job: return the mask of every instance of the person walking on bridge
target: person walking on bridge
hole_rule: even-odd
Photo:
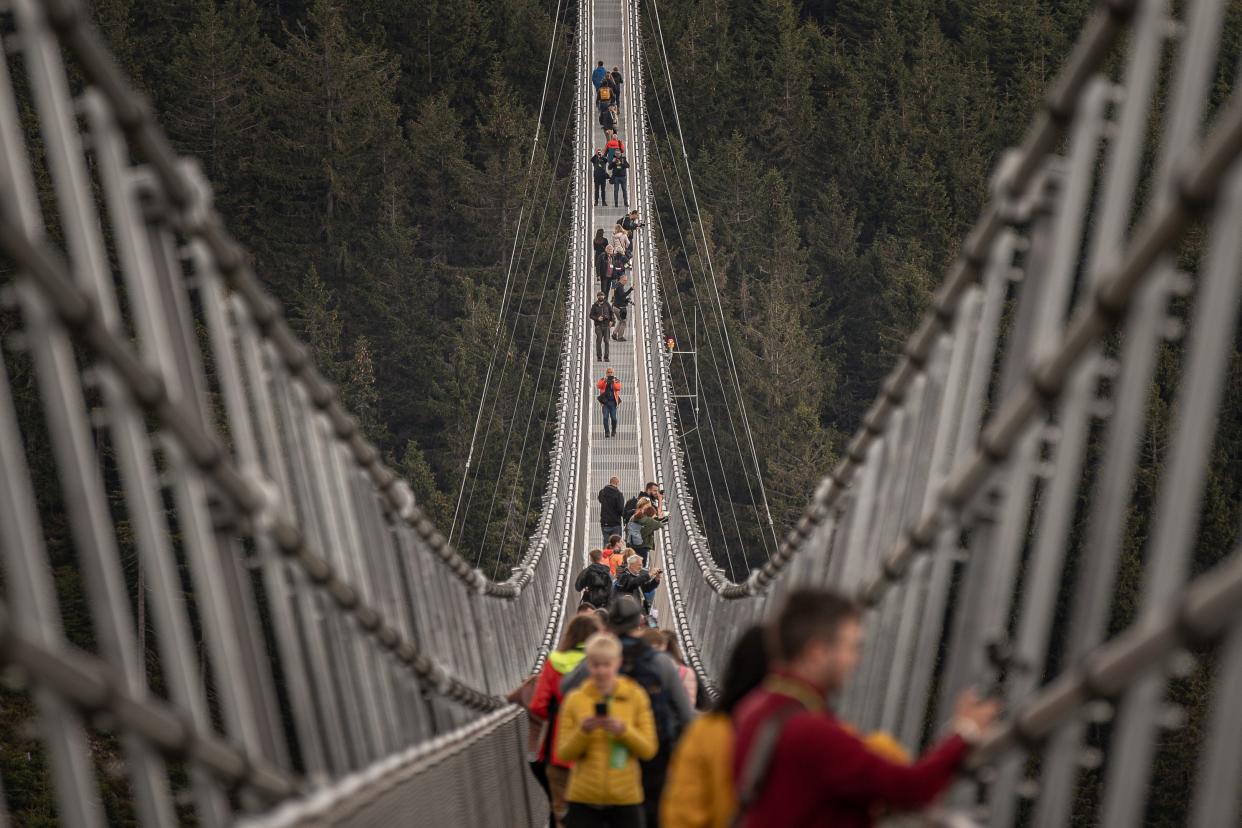
[[[613,536],[619,541],[622,528],[622,513],[625,501],[624,495],[619,488],[620,479],[614,476],[609,479],[608,484],[598,492],[597,499],[600,504],[600,523],[605,545],[609,554],[613,551]],[[602,603],[596,606],[604,606]]]
[[[732,715],[739,702],[761,684],[769,669],[766,642],[767,631],[760,625],[753,625],[738,637],[725,667],[720,694],[710,711],[690,724],[672,755],[661,803],[660,817],[663,828],[730,828],[736,809],[736,795],[732,777],[734,734]]]
[[[622,146],[614,156],[609,165],[613,187],[613,207],[621,206],[621,201],[624,200],[624,206],[628,208],[627,173],[630,165]]]
[[[620,252],[624,257],[627,264],[632,255],[630,237],[619,222],[614,227],[612,238],[612,244],[614,251]]]
[[[599,118],[599,122],[602,128],[607,132],[616,130],[619,123],[618,111],[615,104],[607,109],[602,111]]]
[[[614,66],[608,76],[615,90],[616,96],[617,106],[620,107],[622,84],[623,86],[623,77],[619,67]]]
[[[603,81],[597,89],[597,101],[598,107],[601,113],[616,103],[616,91],[611,81],[610,77],[606,75]]]
[[[537,759],[545,763],[549,785],[549,796],[553,820],[557,828],[564,828],[564,820],[568,805],[565,796],[571,764],[556,752],[556,741],[558,716],[563,699],[560,689],[561,679],[583,661],[585,642],[604,628],[595,613],[589,614],[579,614],[567,622],[558,649],[548,654],[538,678],[530,705],[530,714],[546,721],[545,736],[540,745]]]
[[[590,161],[593,171],[594,193],[594,205],[599,206],[601,202],[607,207],[607,184],[609,180],[608,159],[605,155],[605,150],[597,148]]]
[[[589,679],[565,693],[559,721],[556,748],[561,758],[573,762],[566,795],[569,805],[565,823],[568,828],[640,828],[644,825],[642,805],[645,793],[640,762],[657,755],[658,738],[651,699],[634,677],[622,675],[624,647],[615,635],[599,632],[587,641],[584,661],[575,671],[584,667],[589,671]]]
[[[605,144],[605,157],[608,162],[612,161],[618,153],[623,153],[625,148],[624,143],[614,131],[608,138]],[[614,207],[621,206],[614,201]]]
[[[612,574],[608,566],[603,563],[604,549],[594,548],[589,551],[589,564],[579,574],[575,580],[574,588],[582,594],[582,600],[596,607],[606,607],[611,597],[613,582]]]
[[[615,323],[615,314],[612,306],[608,303],[604,291],[596,294],[596,301],[592,306],[589,313],[589,318],[595,325],[595,347],[597,360],[609,361],[609,336],[611,329]]]
[[[621,383],[615,376],[611,367],[606,370],[605,377],[598,381],[597,385],[598,395],[598,400],[602,406],[605,438],[615,436],[617,428],[617,409],[621,400],[620,395]]]
[[[623,275],[617,282],[613,292],[612,303],[616,311],[618,322],[612,333],[612,339],[616,341],[627,341],[625,336],[628,314],[628,309],[631,303],[631,296],[634,289],[628,286],[629,282],[628,276]]]
[[[591,78],[594,89],[598,90],[605,79],[609,74],[603,61],[599,61],[596,67],[592,72]]]
[[[695,716],[674,663],[666,653],[657,652],[639,637],[642,620],[641,606],[629,594],[615,597],[608,611],[608,628],[620,638],[623,649],[622,674],[635,680],[648,693],[656,726],[659,748],[655,755],[642,763],[643,807],[648,828],[658,828],[658,808],[669,757],[681,733]],[[562,680],[561,691],[566,696],[587,679],[586,665],[580,665]]]
[[[610,287],[612,274],[612,261],[613,257],[611,244],[606,241],[603,249],[596,253],[595,260],[596,275],[600,286],[600,292],[604,292],[607,299],[606,289]]]
[[[667,523],[667,516],[658,517],[656,508],[653,504],[649,503],[637,509],[631,517],[627,528],[626,539],[635,549],[641,558],[645,567],[651,552],[656,546],[656,542],[659,530]]]
[[[873,749],[835,717],[826,699],[841,690],[861,660],[862,627],[860,606],[832,590],[805,588],[790,593],[775,619],[771,637],[774,666],[761,686],[746,697],[735,709],[736,743],[733,771],[743,823],[753,828],[778,825],[793,828],[868,828],[880,809],[912,810],[928,805],[951,784],[973,743],[996,718],[1000,702],[979,699],[969,690],[958,699],[950,735],[912,764],[898,762]]]

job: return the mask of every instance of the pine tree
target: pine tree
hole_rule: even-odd
[[[355,338],[342,389],[343,397],[348,408],[358,420],[360,426],[370,439],[383,443],[387,442],[387,429],[380,417],[379,396],[369,340],[365,335],[360,335]]]
[[[215,203],[228,218],[234,232],[248,237],[255,218],[255,146],[268,133],[260,98],[272,57],[271,46],[259,32],[259,14],[253,0],[194,0],[192,25],[180,38],[171,61],[164,123],[177,149],[196,158],[215,188]]]
[[[320,277],[313,263],[307,271],[298,290],[293,296],[293,305],[289,322],[295,332],[310,348],[315,364],[326,377],[335,382],[343,378],[340,354],[341,348],[342,325],[332,291]]]
[[[259,238],[259,248],[266,274],[278,289],[289,286],[288,262],[304,261],[309,254],[330,286],[337,287],[352,277],[352,271],[384,257],[385,251],[375,246],[372,232],[391,213],[389,179],[405,174],[409,154],[401,136],[395,94],[397,83],[396,62],[380,47],[364,43],[350,33],[339,10],[328,0],[316,0],[304,25],[291,36],[277,63],[266,104],[273,126],[269,142],[260,151],[261,176],[260,209],[267,215],[283,217],[282,232]]]
[[[393,466],[410,485],[417,503],[428,518],[437,526],[447,526],[452,517],[452,506],[449,498],[438,484],[434,473],[417,441],[409,439],[399,460]]]

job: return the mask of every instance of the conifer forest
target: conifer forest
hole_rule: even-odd
[[[92,0],[93,16],[127,75],[147,94],[177,151],[198,158],[230,228],[353,413],[461,553],[490,576],[503,578],[521,557],[539,516],[552,433],[568,267],[575,81],[574,4],[545,0]],[[713,480],[715,497],[695,501],[717,563],[736,581],[765,561],[844,448],[983,205],[1001,150],[1019,141],[1094,2],[1090,0],[664,0],[660,7],[666,53],[645,29],[653,215],[667,329],[698,350],[697,368],[679,360],[673,381],[698,397],[678,403],[688,462],[701,487]],[[1238,543],[1242,509],[1242,342],[1235,342],[1231,376],[1205,501],[1195,571],[1202,572]],[[55,825],[22,691],[0,691],[0,778],[17,826]],[[1175,375],[1179,351],[1170,344],[1152,390],[1138,501],[1153,497],[1173,397],[1159,377]],[[68,542],[54,567],[69,639],[89,649],[92,636],[80,577]],[[7,360],[30,455],[50,452],[28,361],[15,351]],[[695,316],[688,300],[715,278],[739,384],[722,372],[726,334],[717,318]],[[1117,589],[1135,590],[1147,522],[1136,513]],[[758,498],[755,464],[734,420],[745,407],[774,525],[769,531]],[[1232,64],[1242,48],[1242,3],[1232,3],[1223,39]],[[104,790],[110,824],[134,824],[127,792]],[[693,168],[703,222],[692,225],[681,153]],[[1156,761],[1176,768],[1191,748],[1170,738]],[[35,493],[45,501],[60,497],[50,464]],[[1174,693],[1193,700],[1198,672],[1175,682]],[[1220,76],[1212,105],[1225,100],[1234,78]],[[1177,814],[1185,790],[1157,792]],[[1185,740],[1194,739],[1199,713],[1191,703]],[[45,526],[52,552],[67,527]],[[1173,825],[1156,802],[1152,825]],[[16,324],[0,310],[0,339]],[[672,122],[672,93],[682,119]]]

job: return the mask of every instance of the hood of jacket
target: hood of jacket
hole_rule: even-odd
[[[554,651],[549,654],[548,659],[554,669],[562,675],[566,675],[574,669],[584,658],[584,653],[581,647],[566,651]]]

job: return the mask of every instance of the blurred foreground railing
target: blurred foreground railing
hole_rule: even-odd
[[[1176,818],[1201,826],[1237,824],[1242,755],[1235,701],[1242,674],[1237,538],[1242,482],[1234,446],[1242,429],[1238,317],[1242,272],[1242,96],[1212,99],[1239,70],[1219,48],[1226,2],[1203,0],[1171,6],[1152,0],[1101,2],[1022,145],[1002,158],[989,203],[847,452],[772,560],[735,585],[715,566],[696,527],[684,478],[667,372],[651,373],[667,414],[658,443],[677,518],[669,531],[684,619],[707,674],[717,674],[741,626],[762,617],[794,585],[828,584],[856,593],[867,607],[867,658],[840,707],[858,727],[888,729],[916,748],[946,719],[948,703],[969,683],[1004,695],[1011,714],[975,756],[980,784],[963,786],[954,802],[996,826],[1022,820],[1057,827],[1074,818],[1118,828]]]
[[[0,608],[0,660],[23,691],[6,696],[17,716],[35,721],[42,749],[30,778],[39,790],[9,790],[24,802],[52,787],[58,821],[70,826],[102,825],[101,786],[145,825],[170,825],[187,818],[218,826],[408,754],[412,748],[506,758],[518,720],[501,697],[539,665],[558,634],[571,562],[566,540],[575,522],[579,415],[563,387],[544,513],[525,555],[508,580],[494,583],[464,561],[421,513],[406,484],[390,471],[314,366],[211,206],[211,192],[194,165],[173,153],[142,99],[129,87],[74,0],[11,0],[0,5],[0,318],[6,338],[0,358],[0,545],[4,590]],[[566,331],[561,377],[578,376],[584,356],[583,322]],[[506,778],[505,793],[538,819],[520,762]],[[480,732],[477,722],[488,713],[507,724]],[[454,782],[463,793],[482,780],[459,774]],[[570,307],[568,319],[585,319],[585,308]]]

